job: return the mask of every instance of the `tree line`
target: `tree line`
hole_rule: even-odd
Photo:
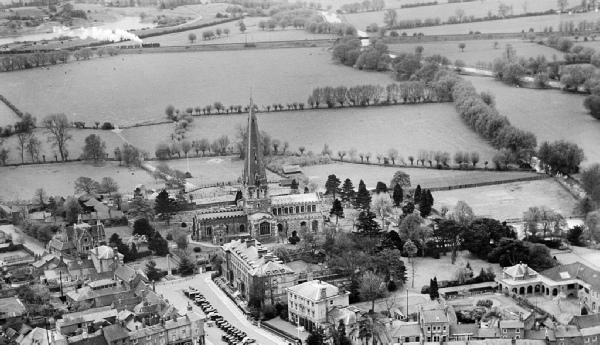
[[[263,30],[267,29],[272,30],[279,26],[283,31],[287,27],[293,27],[296,29],[304,29],[311,33],[317,33],[321,34],[328,33],[335,33],[341,36],[348,35],[356,35],[356,29],[351,25],[344,23],[332,23],[326,22],[322,15],[319,14],[316,10],[308,8],[299,8],[278,12],[272,15],[269,20],[262,20],[258,22],[259,28]]]
[[[119,54],[119,48],[110,46],[112,47],[102,47],[94,51],[89,48],[84,48],[73,53],[67,50],[53,51],[48,52],[38,51],[26,54],[16,54],[6,55],[0,58],[0,70],[5,72],[10,71],[40,67],[48,65],[54,65],[60,62],[66,63],[73,57],[78,60],[81,59],[87,60],[93,57],[94,53],[99,57],[106,55],[113,56]]]

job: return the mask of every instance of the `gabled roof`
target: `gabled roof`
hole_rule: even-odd
[[[478,332],[478,338],[482,338],[486,339],[493,338],[499,338],[501,337],[501,333],[499,328],[495,327],[493,328],[480,328]]]
[[[52,239],[49,243],[49,247],[53,248],[57,250],[62,251],[76,248],[75,244],[71,241],[69,241],[63,242],[57,239]]]
[[[122,286],[118,286],[116,287],[97,290],[92,290],[88,285],[78,290],[67,293],[67,296],[76,301],[84,301],[104,296],[114,295],[121,292],[126,292],[126,288]]]
[[[532,275],[536,275],[539,273],[529,267],[525,264],[520,263],[516,265],[509,267],[504,268],[503,272],[513,277],[523,277],[526,275],[524,274]]]
[[[291,204],[301,204],[316,203],[321,202],[317,193],[307,193],[305,194],[300,194],[280,195],[271,197],[271,202],[272,206],[286,205]]]
[[[13,317],[24,315],[26,311],[25,307],[19,299],[15,297],[8,297],[0,299],[0,314],[2,318]]]
[[[404,324],[399,327],[397,331],[397,332],[392,336],[397,338],[402,337],[420,336],[421,334],[421,328],[419,324]]]
[[[103,259],[105,260],[110,259],[114,259],[114,252],[113,248],[110,247],[105,245],[102,245],[90,250],[90,253],[94,255],[99,259]],[[122,254],[117,252],[118,257],[121,258],[124,256]]]
[[[106,307],[94,308],[81,312],[74,313],[63,315],[62,323],[65,326],[87,322],[96,322],[105,319],[116,317],[118,313],[117,310],[109,306],[104,306]]]
[[[295,272],[290,268],[286,265],[282,263],[278,263],[273,261],[270,261],[265,264],[257,268],[248,271],[250,275],[262,277],[263,276],[269,276],[285,274],[294,274]]]
[[[113,324],[115,325],[110,325],[106,327],[103,327],[103,334],[108,344],[110,344],[114,341],[118,341],[123,339],[127,339],[129,337],[129,333],[126,328],[125,328],[119,324]]]
[[[600,325],[600,313],[597,313],[593,314],[578,316],[574,316],[570,322],[569,324],[572,325],[576,326],[581,329],[594,327]]]
[[[560,325],[556,327],[555,331],[555,335],[557,338],[574,337],[578,337],[582,336],[579,330],[576,326],[570,325]]]
[[[96,268],[95,267],[93,262],[94,261],[85,259],[80,261],[76,260],[70,263],[68,266],[70,270],[90,269]]]
[[[321,292],[323,288],[326,293],[326,297],[330,297],[335,296],[339,294],[339,289],[335,286],[328,283],[317,280],[313,280],[287,288],[287,290],[292,292],[304,298],[314,301],[318,301],[322,299]]]
[[[66,345],[67,341],[64,336],[54,331],[51,331],[37,327],[24,337],[22,339],[19,345],[49,345],[48,339],[54,338],[54,345]]]
[[[525,334],[524,338],[526,339],[539,340],[544,340],[548,339],[550,341],[556,341],[556,338],[555,333],[553,329],[541,329],[539,330],[524,330]]]
[[[455,335],[459,335],[470,334],[474,337],[477,337],[479,328],[477,324],[462,324],[452,325],[452,324],[449,326],[450,336]]]
[[[128,265],[121,265],[115,270],[114,275],[118,278],[126,282],[132,281],[138,275],[139,275],[146,280],[147,280],[146,276],[141,271],[137,270],[137,271]]]
[[[570,264],[557,266],[541,272],[542,275],[554,281],[565,281],[575,279],[579,279],[591,285],[595,291],[600,291],[600,271],[595,270],[579,262],[577,262]]]
[[[449,320],[447,314],[444,310],[436,309],[438,310],[425,310],[421,313],[423,320],[424,323],[447,322],[449,322]]]
[[[301,172],[301,168],[300,165],[286,165],[284,166],[283,167],[283,172],[284,174],[295,173],[299,173]]]
[[[164,331],[167,329],[161,324],[157,324],[152,326],[142,328],[129,332],[129,336],[131,340],[154,335]]]
[[[83,333],[83,334],[72,337],[68,339],[69,344],[76,345],[107,345],[107,342],[101,331],[97,331],[96,333],[92,334],[87,334]]]
[[[499,325],[500,328],[514,329],[519,328],[524,328],[524,322],[519,320],[500,320]]]

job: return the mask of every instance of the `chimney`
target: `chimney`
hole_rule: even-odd
[[[320,299],[326,299],[327,297],[327,291],[326,287],[321,287],[320,290]]]
[[[139,327],[138,325],[135,326],[136,328],[137,331]]]
[[[254,239],[248,239],[247,238],[246,243],[247,248],[253,246],[257,245],[256,244],[256,240]]]

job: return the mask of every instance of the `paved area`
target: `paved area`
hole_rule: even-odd
[[[258,344],[263,345],[288,345],[287,341],[272,334],[253,325],[229,298],[214,284],[210,278],[210,271],[196,276],[188,280],[158,285],[156,287],[157,293],[162,294],[173,305],[180,310],[185,311],[190,301],[183,293],[183,289],[187,289],[191,286],[199,290],[212,305],[230,324],[247,333],[249,337],[256,339]],[[224,333],[217,326],[211,327],[205,326],[208,341],[215,345],[224,345],[221,337]],[[192,309],[200,314],[203,314],[201,309],[192,303]]]
[[[45,250],[44,246],[36,240],[24,234],[20,230],[17,234],[17,229],[12,225],[0,225],[0,230],[8,234],[12,235],[13,240],[20,236],[24,239],[24,246],[31,250],[36,254],[43,254]]]
[[[551,255],[555,256],[561,264],[570,264],[578,261],[588,266],[593,269],[600,270],[600,251],[583,247],[572,246],[572,251],[551,250]]]

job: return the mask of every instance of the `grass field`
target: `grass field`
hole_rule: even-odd
[[[537,135],[538,145],[544,141],[551,141],[562,139],[574,142],[584,149],[587,160],[583,162],[584,166],[600,162],[600,122],[589,115],[583,106],[583,101],[585,96],[566,93],[556,90],[541,90],[517,88],[508,86],[491,78],[475,77],[464,77],[471,82],[478,91],[488,90],[496,96],[496,109],[510,120],[512,124],[521,129],[531,131]]]
[[[440,210],[443,206],[447,206],[451,212],[458,201],[465,201],[473,210],[478,217],[489,217],[503,221],[507,219],[522,218],[523,213],[530,207],[544,205],[549,207],[565,216],[572,216],[576,201],[572,195],[567,192],[555,181],[550,179],[528,182],[521,182],[483,187],[433,192],[435,202],[434,208]]]
[[[496,41],[490,40],[448,41],[418,43],[396,44],[389,45],[390,50],[397,53],[404,52],[413,53],[417,46],[423,46],[425,55],[441,54],[453,61],[460,59],[467,63],[467,65],[475,65],[478,61],[490,62],[502,56],[503,49],[507,44],[511,44],[516,51],[518,56],[528,58],[540,55],[544,55],[548,60],[552,60],[553,55],[557,55],[558,60],[562,60],[564,54],[552,48],[527,41],[516,39],[508,39],[504,40],[499,40],[499,49],[494,49],[493,44]],[[463,53],[458,47],[459,43],[465,43],[466,47]]]
[[[64,197],[75,194],[74,187],[74,181],[82,175],[99,181],[104,177],[112,177],[119,183],[119,192],[123,194],[131,194],[137,184],[143,184],[148,188],[164,188],[164,182],[158,181],[158,183],[144,170],[119,166],[118,162],[107,162],[98,166],[83,162],[76,162],[67,164],[46,164],[11,167],[0,167],[0,179],[2,186],[0,193],[0,198],[4,200],[32,199],[34,192],[37,188],[44,188],[48,195],[59,195]]]
[[[85,138],[91,134],[99,135],[106,144],[106,151],[111,158],[114,157],[113,150],[118,146],[122,146],[124,142],[119,136],[111,131],[86,129],[84,130],[74,130],[71,131],[73,139],[67,142],[69,155],[69,159],[76,159],[81,156],[83,147],[85,142]],[[43,161],[43,155],[46,155],[46,161],[55,161],[54,153],[59,151],[52,147],[52,143],[47,142],[47,137],[44,133],[43,129],[37,127],[33,132],[36,137],[42,142],[42,149],[39,160]],[[17,148],[17,138],[14,134],[13,136],[6,138],[3,146],[10,150],[8,164],[21,163],[21,156],[20,152]],[[31,162],[30,157],[25,153],[25,162]],[[41,121],[41,117],[38,116],[38,125]],[[60,160],[60,156],[57,158]],[[89,125],[94,125],[90,123]]]
[[[479,183],[504,180],[524,177],[535,176],[535,173],[523,172],[508,173],[504,172],[488,171],[435,170],[433,169],[419,169],[396,167],[391,167],[379,165],[367,165],[344,163],[333,163],[335,164],[308,166],[303,168],[304,174],[310,177],[314,177],[326,181],[329,174],[334,174],[343,181],[347,178],[350,178],[356,188],[361,178],[368,188],[375,188],[376,184],[380,181],[389,185],[394,173],[400,170],[410,175],[412,188],[416,188],[417,184],[424,188],[437,188],[472,183]]]
[[[451,103],[442,103],[358,108],[346,108],[330,110],[314,110],[258,113],[259,129],[282,141],[290,141],[290,150],[297,151],[300,146],[319,154],[326,142],[335,153],[355,147],[359,152],[371,152],[373,161],[379,151],[384,154],[391,148],[396,148],[408,163],[408,155],[417,155],[420,150],[441,150],[453,153],[459,150],[478,151],[482,161],[491,160],[495,151],[461,122]],[[206,116],[194,117],[194,121],[186,136],[191,140],[206,138],[211,141],[225,134],[231,141],[235,141],[235,129],[238,124],[246,125],[247,115]],[[123,131],[122,135],[135,146],[141,147],[153,153],[157,142],[161,140],[170,140],[173,125],[166,124],[157,126],[131,128]]]
[[[2,102],[0,102],[0,127],[5,127],[9,125],[13,125],[21,119],[7,106]]]
[[[251,94],[256,105],[292,102],[304,102],[315,87],[331,85],[386,84],[393,80],[386,73],[368,73],[332,63],[329,50],[318,48],[289,49],[161,54],[121,55],[116,57],[106,57],[54,66],[42,69],[31,69],[3,74],[3,81],[0,85],[0,92],[19,108],[40,118],[49,113],[65,113],[71,121],[110,121],[121,125],[165,118],[164,109],[169,103],[183,110],[188,107],[204,106],[219,101],[227,106],[248,104]]]
[[[405,32],[409,35],[420,32],[426,35],[436,35],[467,34],[471,31],[479,31],[484,34],[489,33],[512,33],[524,31],[527,32],[531,27],[537,32],[542,32],[544,28],[552,26],[556,32],[561,21],[573,21],[576,23],[584,20],[595,21],[600,18],[600,13],[589,12],[587,13],[578,13],[571,15],[566,14],[558,15],[549,15],[479,22],[445,25],[398,30],[400,32]],[[361,30],[365,30],[368,25],[375,23],[381,26],[384,25],[384,11],[364,12],[343,15],[345,21],[355,26]],[[407,18],[413,19],[418,18],[422,19],[440,17],[441,21],[446,21],[449,17],[455,15],[454,10],[449,10],[450,5],[441,6],[431,6],[433,11],[428,8],[424,11],[424,7],[416,8],[421,13],[412,15],[405,15],[403,10],[398,10],[400,19]],[[474,14],[468,8],[464,8],[467,16]],[[445,9],[444,13],[438,13],[435,8]],[[522,12],[522,9],[515,8],[515,14]],[[470,6],[475,2],[470,2],[461,4]],[[497,14],[497,7],[491,11],[493,14]],[[482,17],[487,15],[487,10],[484,15],[476,15],[476,17]]]

